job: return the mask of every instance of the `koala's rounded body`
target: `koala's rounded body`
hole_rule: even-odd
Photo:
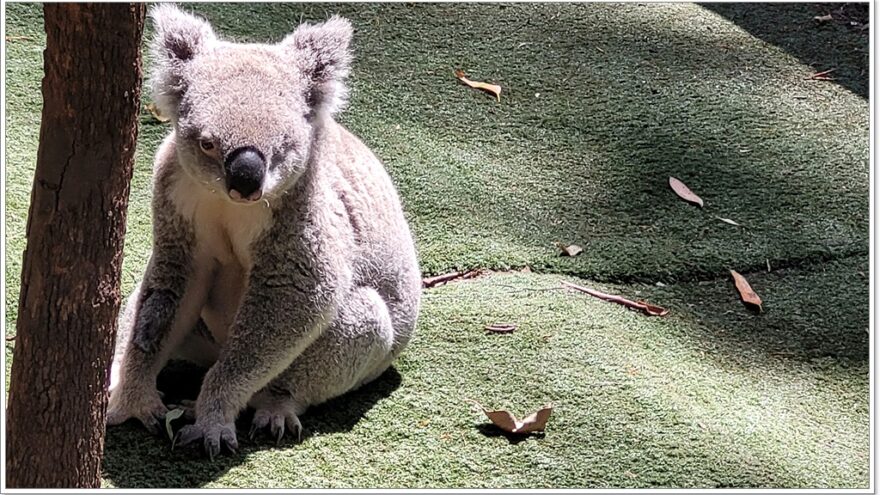
[[[151,11],[156,25],[154,95],[163,113],[169,114],[175,127],[157,151],[154,169],[153,208],[154,235],[153,252],[143,279],[121,314],[117,350],[112,371],[108,424],[116,424],[134,416],[154,431],[166,410],[156,389],[155,377],[170,357],[180,357],[210,367],[195,405],[195,423],[180,430],[179,444],[201,440],[212,457],[222,446],[237,447],[233,420],[247,404],[255,408],[254,428],[268,427],[279,438],[285,430],[302,431],[297,416],[309,407],[356,388],[380,376],[410,340],[418,313],[421,287],[415,248],[395,189],[381,163],[363,143],[331,118],[345,98],[343,81],[349,69],[351,25],[340,18],[301,27],[277,45],[235,44],[218,40],[208,23],[166,4]]]

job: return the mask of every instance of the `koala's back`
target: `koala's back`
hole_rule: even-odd
[[[406,308],[406,314],[392,314],[396,328],[411,327],[417,314],[421,282],[413,240],[395,186],[383,165],[364,143],[341,125],[333,123],[325,127],[324,134],[318,140],[311,164],[321,171],[316,179],[325,181],[329,188],[328,192],[344,211],[352,233],[349,257],[352,263],[354,285],[372,287],[391,303],[388,308],[394,313],[396,306]]]

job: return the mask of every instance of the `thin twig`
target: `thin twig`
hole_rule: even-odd
[[[482,274],[484,270],[480,269],[473,269],[464,273],[461,277],[463,279],[471,279],[476,277]]]
[[[829,74],[837,70],[836,67],[828,70],[823,71],[812,74],[811,76],[806,79],[810,80],[835,80],[827,76]]]
[[[472,278],[476,276],[481,272],[477,269],[475,269],[464,272],[455,271],[432,277],[423,278],[422,283],[423,288],[430,288],[461,278]]]
[[[507,323],[496,323],[494,324],[486,325],[484,328],[486,331],[496,333],[511,333],[517,328],[517,324]]]
[[[518,292],[521,291],[533,291],[535,292],[546,291],[565,290],[565,287],[558,287],[538,288],[518,287],[510,285],[504,284],[495,284],[496,287],[501,287],[513,289]]]
[[[629,308],[640,310],[650,316],[665,316],[670,310],[652,305],[642,301],[638,302],[632,301],[620,296],[608,294],[588,288],[579,286],[565,281],[561,281],[564,286],[583,292],[592,296],[609,302],[613,302]]]

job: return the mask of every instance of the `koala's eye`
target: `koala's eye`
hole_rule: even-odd
[[[199,146],[202,152],[209,156],[216,158],[218,155],[218,149],[215,143],[211,140],[205,139],[201,139],[199,142]]]

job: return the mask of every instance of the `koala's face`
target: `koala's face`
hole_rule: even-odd
[[[350,57],[348,46],[352,34],[349,22],[337,17],[317,26],[303,25],[277,45],[235,44],[218,40],[207,23],[172,6],[162,5],[152,10],[157,32],[154,49],[157,64],[153,74],[154,97],[162,112],[170,116],[175,126],[179,162],[186,172],[210,189],[224,192],[232,202],[249,203],[265,198],[270,201],[284,193],[306,168],[314,132],[324,119],[341,107],[346,92],[342,82],[348,71]]]

